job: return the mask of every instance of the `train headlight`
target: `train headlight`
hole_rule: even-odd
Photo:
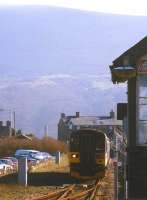
[[[78,156],[75,154],[70,155],[73,157],[71,158],[76,158]]]

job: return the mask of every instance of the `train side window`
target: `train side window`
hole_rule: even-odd
[[[105,152],[107,152],[107,143],[105,143]]]

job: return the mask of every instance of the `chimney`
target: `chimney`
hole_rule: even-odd
[[[115,113],[112,109],[110,112],[110,118],[113,119],[115,118]]]
[[[45,125],[44,128],[44,136],[47,137],[48,137],[48,131],[49,133],[48,129],[48,125]]]
[[[80,116],[80,112],[76,112],[76,118],[79,118]]]
[[[65,116],[65,113],[61,113],[61,118],[65,118],[66,114]]]

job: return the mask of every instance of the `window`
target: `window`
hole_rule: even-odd
[[[145,75],[141,76],[138,77],[137,96],[137,134],[137,144],[140,145],[147,145],[147,76]]]
[[[73,151],[79,151],[79,135],[73,134],[75,135],[71,136],[70,141],[70,150]]]
[[[142,65],[143,68],[147,68],[147,60],[143,60]]]

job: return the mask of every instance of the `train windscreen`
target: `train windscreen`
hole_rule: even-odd
[[[78,151],[79,151],[79,135],[75,134],[72,136],[71,135],[70,142],[70,151],[74,151],[72,152],[76,151],[75,152]]]
[[[105,138],[103,134],[102,133],[96,136],[96,153],[103,153],[105,149]]]

